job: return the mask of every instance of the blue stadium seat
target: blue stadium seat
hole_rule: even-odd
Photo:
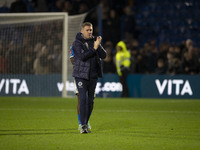
[[[159,41],[165,41],[169,40],[166,38],[169,38],[171,42],[174,41],[174,43],[181,42],[185,36],[188,38],[195,34],[195,38],[200,38],[200,16],[199,18],[200,10],[200,1],[192,0],[183,1],[181,0],[175,0],[177,1],[171,0],[162,1],[156,0],[149,0],[142,3],[136,3],[138,10],[136,13],[136,21],[141,28],[141,32],[140,39],[143,43],[145,40],[141,38],[143,38],[147,37],[148,39],[148,33],[153,33],[156,35],[151,35],[150,38],[155,38]]]

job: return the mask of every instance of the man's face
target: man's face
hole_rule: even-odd
[[[82,33],[84,38],[86,39],[90,39],[92,36],[93,31],[93,27],[91,26],[85,26],[85,27],[81,29],[81,33]]]
[[[118,52],[122,50],[123,49],[119,46],[116,46],[116,51]]]

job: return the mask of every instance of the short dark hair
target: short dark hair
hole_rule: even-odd
[[[86,26],[93,26],[92,23],[88,22],[84,22],[81,26],[81,29],[85,27]]]

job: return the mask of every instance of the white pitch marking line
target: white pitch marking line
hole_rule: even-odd
[[[194,111],[196,112],[190,111],[178,111],[174,110],[176,111],[171,110],[173,111],[169,111],[155,110],[156,111],[152,110],[143,110],[145,111],[139,110],[97,110],[99,109],[93,111],[102,112],[110,112],[125,113],[130,113],[128,112],[133,113],[144,113],[142,112],[149,113],[182,113],[195,114],[199,114],[200,112]],[[28,109],[12,108],[14,109],[10,108],[0,108],[0,111],[49,111],[52,112],[50,111],[54,112],[52,111],[56,112],[54,111],[66,112],[64,111],[68,112],[72,112],[77,110],[75,109]]]

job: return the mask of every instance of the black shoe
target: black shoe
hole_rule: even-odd
[[[92,133],[88,128],[86,129],[87,133]]]
[[[82,125],[80,132],[81,134],[88,133],[87,125]]]

